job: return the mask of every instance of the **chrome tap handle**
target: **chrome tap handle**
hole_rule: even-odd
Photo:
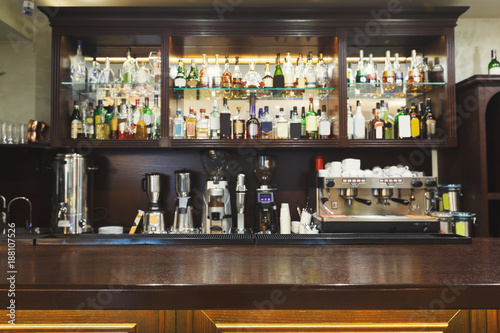
[[[4,209],[7,208],[6,205],[6,198],[4,196],[0,195],[0,197],[3,201],[3,207]]]
[[[7,216],[10,216],[10,207],[13,202],[18,200],[22,200],[26,201],[29,205],[29,219],[26,224],[26,229],[30,231],[31,234],[32,222],[32,205],[29,199],[25,197],[16,197],[9,201],[7,209]]]
[[[67,209],[66,204],[65,202],[60,202],[60,207],[58,211],[58,219],[61,219],[62,215],[67,213]]]

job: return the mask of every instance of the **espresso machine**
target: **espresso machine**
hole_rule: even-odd
[[[432,205],[428,202],[432,196],[430,194],[436,191],[437,181],[435,177],[420,176],[421,173],[414,173],[420,175],[388,177],[316,177],[316,219],[321,224],[323,232],[421,232],[426,233],[439,232],[439,221],[427,215]]]
[[[279,229],[277,215],[277,208],[274,199],[274,192],[277,188],[273,188],[269,185],[275,173],[277,165],[276,156],[272,155],[259,155],[254,162],[254,173],[260,186],[256,191],[255,209],[253,231],[255,233],[278,233]]]
[[[172,229],[172,233],[196,233],[197,229],[194,228],[192,214],[192,204],[190,195],[191,187],[191,173],[184,169],[179,171],[175,171],[175,188],[177,195]]]
[[[52,201],[53,202],[52,217],[52,231],[57,234],[78,234],[92,232],[92,228],[88,220],[88,208],[87,204],[88,196],[88,171],[96,169],[88,167],[88,160],[81,155],[74,152],[69,154],[57,154],[53,166],[55,173],[55,190]]]
[[[160,204],[161,184],[161,175],[157,173],[152,173],[150,174],[145,174],[145,178],[142,179],[142,188],[147,194],[149,201],[148,208],[144,214],[144,224],[143,233],[156,234],[165,233],[165,211],[161,208]]]
[[[228,155],[226,151],[212,150],[201,152],[201,158],[203,167],[209,178],[206,184],[206,189],[204,195],[204,203],[202,213],[202,233],[211,234],[227,234],[231,233],[232,221],[230,195],[227,181],[224,177],[224,169]]]

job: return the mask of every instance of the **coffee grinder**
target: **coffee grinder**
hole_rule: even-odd
[[[142,189],[147,193],[149,201],[148,208],[145,212],[144,217],[144,223],[143,233],[148,233],[152,234],[163,233],[165,232],[165,213],[160,206],[159,202],[161,190],[161,178],[160,174],[156,173],[152,173],[150,174],[145,174],[145,178],[142,179]]]
[[[204,203],[202,215],[202,232],[208,234],[228,234],[231,232],[232,222],[230,196],[228,187],[228,183],[224,178],[224,168],[228,155],[227,151],[209,150],[201,153],[202,164],[205,171],[209,176],[209,180],[207,180],[204,196]]]
[[[175,171],[175,187],[177,195],[174,216],[174,220],[172,228],[172,233],[196,233],[197,229],[194,228],[192,214],[192,204],[190,194],[191,188],[190,179],[191,173],[184,169],[179,171]]]
[[[277,188],[271,188],[270,183],[275,173],[277,164],[275,155],[259,155],[254,162],[254,173],[260,185],[260,186],[256,191],[256,197],[253,229],[254,233],[278,233],[279,229],[277,215],[277,208],[274,199],[274,192]]]

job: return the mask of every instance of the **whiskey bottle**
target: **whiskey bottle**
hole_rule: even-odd
[[[295,80],[292,61],[291,62],[291,57],[290,52],[287,52],[287,56],[286,56],[283,70],[284,82],[284,87],[287,88],[293,88],[294,86]]]
[[[385,65],[382,78],[383,86],[383,91],[386,93],[391,93],[395,91],[395,72],[390,60],[390,52],[388,49],[386,52]]]
[[[135,138],[137,139],[146,140],[148,137],[147,129],[147,125],[144,119],[144,115],[143,110],[140,110],[139,113],[140,114],[139,119],[136,125],[136,133]]]
[[[281,68],[280,61],[280,53],[277,53],[276,62],[276,66],[273,78],[273,88],[284,88],[284,76]]]
[[[261,125],[256,117],[255,105],[251,105],[251,109],[250,118],[247,120],[246,125],[246,138],[249,139],[259,139],[261,136]]]
[[[186,88],[186,84],[187,82],[183,64],[182,59],[179,59],[177,71],[177,74],[174,80],[174,88]]]
[[[316,66],[316,86],[319,88],[327,88],[329,84],[328,79],[328,70],[323,58],[323,53],[319,53],[318,60],[318,62]]]
[[[318,137],[318,130],[317,115],[315,111],[314,112],[313,98],[309,98],[309,109],[307,113],[306,114],[306,128],[307,138],[310,139],[317,139]]]
[[[321,116],[319,120],[319,128],[318,132],[320,140],[321,139],[329,139],[331,134],[331,123],[329,118],[328,117],[326,109],[326,105],[323,105],[322,108],[321,112]]]
[[[273,124],[271,115],[269,113],[269,107],[265,105],[264,110],[264,115],[261,122],[261,131],[262,139],[273,139]]]
[[[94,111],[94,119],[95,135],[95,139],[107,139],[104,134],[104,130],[105,112],[103,106],[103,101],[99,99],[97,108]]]
[[[186,84],[188,88],[195,88],[198,86],[199,80],[196,66],[195,59],[192,59],[191,62],[191,68],[189,73],[187,77],[187,81]]]
[[[309,52],[307,58],[305,69],[306,87],[309,88],[315,88],[316,86],[316,71],[313,65],[312,52]]]
[[[427,98],[426,101],[425,123],[425,130],[427,139],[435,139],[436,133],[436,120],[433,114],[432,115],[431,103],[431,99]]]
[[[117,140],[119,136],[118,125],[118,120],[120,115],[118,111],[117,101],[115,98],[114,102],[110,121],[110,139],[115,140]]]
[[[71,129],[71,139],[75,139],[83,137],[82,119],[80,114],[78,101],[74,101],[74,107],[73,112],[70,119]]]
[[[385,125],[384,121],[379,118],[379,109],[375,108],[374,110],[373,108],[373,113],[374,117],[372,121],[372,127],[373,131],[372,138],[375,139],[384,139],[384,125]]]
[[[205,115],[206,113],[206,109],[202,108],[200,110],[200,117],[197,122],[196,127],[196,139],[208,139],[210,130],[209,125],[209,121],[206,117]]]
[[[395,92],[397,97],[401,97],[404,92],[404,75],[399,62],[399,54],[395,52],[394,70],[395,84],[395,88],[394,92]]]
[[[306,88],[306,81],[305,77],[304,68],[303,57],[301,53],[300,53],[298,58],[297,61],[297,65],[295,71],[295,88],[299,88],[303,89]],[[299,97],[303,94],[303,91],[295,91],[295,95]]]
[[[150,138],[153,139],[159,139],[161,136],[161,109],[159,105],[159,95],[155,94],[154,97],[154,101],[152,109],[152,125]]]
[[[264,89],[265,88],[273,88],[273,77],[271,76],[270,69],[270,65],[268,61],[266,64],[264,77],[262,79]]]
[[[232,135],[231,130],[232,126],[231,121],[231,113],[228,107],[227,98],[223,98],[223,108],[220,113],[220,137],[223,139],[231,139]]]
[[[232,121],[233,127],[233,131],[232,138],[235,139],[244,139],[245,137],[245,119],[242,117],[241,112],[241,108],[237,106],[237,113],[235,117],[234,117]]]
[[[419,67],[417,63],[416,52],[416,50],[412,50],[411,56],[411,60],[408,77],[408,85],[407,89],[411,92],[417,92],[419,89],[419,83],[421,83],[421,79],[420,74]]]
[[[203,53],[202,58],[203,58],[202,62],[202,66],[199,73],[199,80],[198,87],[201,88],[209,88],[209,81],[208,66],[207,55]]]
[[[196,138],[197,118],[193,108],[191,106],[189,109],[189,114],[187,118],[186,119],[186,138],[189,139],[194,139]]]
[[[232,88],[237,89],[243,88],[242,81],[242,75],[239,66],[239,58],[237,55],[235,58],[235,64],[234,71],[232,77]],[[240,98],[243,96],[242,91],[238,90],[237,90],[233,92],[233,97]]]
[[[90,139],[95,139],[95,135],[94,114],[94,106],[93,102],[89,102],[89,106],[87,111],[84,115],[84,121],[85,125],[84,130],[84,137]]]
[[[279,116],[276,121],[276,139],[288,139],[289,137],[289,126],[288,121],[284,116],[284,108],[280,108]]]
[[[491,51],[491,61],[489,62],[488,69],[488,75],[496,75],[500,74],[500,61],[499,63],[496,57],[496,51],[497,50],[493,49]]]
[[[224,88],[228,89],[232,88],[232,75],[230,70],[229,59],[229,55],[226,54],[226,59],[222,76],[221,84],[223,89]],[[232,96],[232,92],[229,90],[225,90],[224,93],[224,97],[228,98]]]
[[[420,81],[422,84],[420,87],[420,92],[424,92],[432,90],[432,86],[430,84],[429,86],[430,78],[430,73],[428,63],[428,59],[429,58],[426,57],[422,58],[422,63],[419,69],[420,73]]]
[[[419,132],[420,134],[419,139],[426,139],[425,117],[425,112],[424,103],[422,102],[420,102],[418,106],[419,124]]]
[[[356,139],[365,139],[365,120],[366,120],[362,112],[361,107],[361,102],[358,100],[356,103],[356,110],[355,114],[353,118],[353,138]]]
[[[220,139],[221,135],[220,132],[220,128],[221,126],[219,112],[217,99],[213,98],[213,109],[210,115],[210,138],[213,139]]]
[[[415,103],[412,103],[410,108],[410,112],[411,132],[411,138],[416,139],[420,138],[420,121],[419,117]]]
[[[182,112],[180,108],[179,107],[176,111],[176,116],[173,121],[173,139],[185,139],[185,124],[184,119],[182,116]]]
[[[219,56],[217,53],[215,56],[215,64],[213,68],[212,81],[211,87],[214,88],[220,88],[222,84],[222,71],[219,62]]]

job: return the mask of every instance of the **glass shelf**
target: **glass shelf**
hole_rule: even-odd
[[[256,99],[269,100],[303,100],[304,98],[325,99],[336,89],[334,88],[252,88],[173,88],[174,95],[176,99],[209,99],[214,97],[218,99],[225,97],[234,100],[246,100],[250,98],[251,94],[255,94]]]
[[[141,96],[160,95],[161,83],[139,83],[135,82],[129,83],[89,83],[87,82],[83,83],[61,82],[61,85],[70,89],[76,93],[91,98],[96,99],[97,93],[98,90],[102,90],[103,95],[103,99],[110,96],[115,98],[137,96]]]
[[[348,88],[348,97],[353,99],[360,98],[367,98],[404,99],[413,98],[427,94],[446,85],[444,82],[435,82],[431,83],[403,83],[403,91],[389,91],[383,87],[394,86],[394,84],[388,83],[378,83],[375,88],[371,83],[356,83],[349,87]]]

